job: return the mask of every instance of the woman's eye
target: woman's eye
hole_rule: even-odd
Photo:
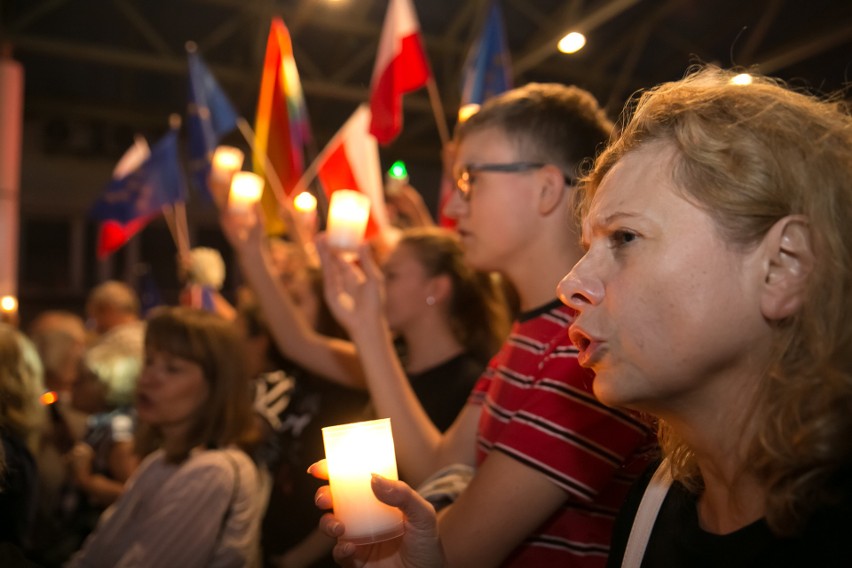
[[[626,230],[617,230],[613,231],[610,237],[611,242],[616,246],[628,244],[633,241],[637,238],[636,234]]]

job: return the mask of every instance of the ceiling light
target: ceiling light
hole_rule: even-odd
[[[583,48],[586,43],[586,39],[584,35],[578,32],[570,32],[561,39],[557,46],[560,52],[568,54],[573,54]]]
[[[736,85],[748,85],[752,83],[753,79],[751,75],[747,73],[742,73],[735,76],[730,79],[730,83]]]

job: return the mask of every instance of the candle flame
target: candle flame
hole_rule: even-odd
[[[53,391],[48,391],[40,396],[40,402],[44,405],[51,405],[55,403],[58,399],[57,394]]]
[[[17,299],[11,295],[7,295],[0,298],[0,310],[10,313],[17,311],[18,305]]]
[[[317,206],[317,200],[310,192],[301,192],[294,198],[294,206],[298,211],[305,212],[315,211]]]

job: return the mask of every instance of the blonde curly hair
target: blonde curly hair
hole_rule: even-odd
[[[852,460],[852,299],[852,117],[839,99],[832,101],[789,90],[777,81],[755,76],[751,85],[737,85],[730,80],[736,73],[709,66],[692,70],[682,81],[663,84],[638,96],[628,108],[623,130],[599,157],[578,193],[577,211],[582,217],[604,177],[624,155],[653,142],[662,141],[675,149],[676,157],[671,176],[683,196],[712,216],[731,245],[747,248],[756,244],[781,217],[797,214],[808,218],[815,261],[805,300],[798,314],[775,324],[774,357],[768,362],[750,418],[755,427],[744,469],[758,478],[767,490],[766,519],[777,535],[796,534],[814,511],[849,495]],[[675,477],[697,492],[703,485],[691,450],[662,422],[660,442],[672,462]]]

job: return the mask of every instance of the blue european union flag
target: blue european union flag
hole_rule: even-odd
[[[461,100],[461,105],[472,104],[481,104],[489,98],[508,90],[512,87],[511,65],[509,51],[506,43],[501,11],[498,0],[493,0],[490,5],[486,21],[481,34],[472,47],[464,65]]]
[[[178,159],[177,132],[174,128],[169,130],[151,149],[151,155],[137,169],[122,178],[111,180],[100,197],[91,208],[90,215],[94,218],[102,221],[111,220],[126,224],[136,219],[160,213],[163,206],[186,201],[187,191],[184,175]]]
[[[238,115],[228,98],[193,47],[188,47],[189,79],[187,119],[189,169],[195,186],[208,201],[212,201],[212,196],[207,184],[207,178],[210,171],[212,155],[220,139],[226,134],[236,128]]]

